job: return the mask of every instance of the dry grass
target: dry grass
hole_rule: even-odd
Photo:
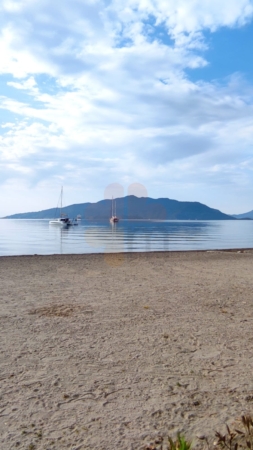
[[[231,429],[226,425],[227,431],[224,435],[219,432],[216,432],[215,436],[217,437],[216,446],[217,446],[223,449],[233,450],[242,449],[253,449],[253,421],[252,417],[248,415],[249,416],[242,416],[239,424],[238,428]]]
[[[216,441],[211,446],[206,437],[204,436],[199,439],[203,442],[203,449],[208,450],[222,449],[227,450],[253,450],[253,420],[252,416],[248,415],[246,416],[242,416],[237,426],[232,429],[226,424],[226,433],[215,432]],[[161,450],[165,448],[169,450],[194,450],[192,447],[192,443],[179,434],[174,441],[169,435],[167,438],[159,437],[152,443],[145,446],[144,450]]]
[[[73,315],[76,313],[93,313],[93,311],[88,309],[81,305],[65,304],[53,304],[55,305],[50,305],[43,307],[35,308],[31,310],[30,310],[29,314],[50,317],[54,316],[61,317],[68,317]]]

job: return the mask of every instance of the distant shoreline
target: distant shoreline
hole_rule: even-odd
[[[7,258],[69,258],[78,258],[98,256],[109,256],[111,257],[119,255],[119,256],[130,255],[143,255],[170,254],[179,254],[212,253],[249,253],[253,251],[253,247],[249,247],[245,248],[240,248],[218,249],[209,249],[205,250],[201,249],[191,250],[168,250],[146,251],[142,252],[138,251],[130,252],[114,252],[112,253],[108,252],[74,253],[69,253],[59,254],[55,253],[51,254],[42,254],[4,255],[0,255],[0,259]]]
[[[217,221],[234,221],[234,220],[238,221],[253,220],[252,218],[239,218],[233,217],[235,218],[227,219],[149,219],[145,218],[141,219],[129,218],[120,218],[120,222],[125,221],[143,221],[147,222],[151,221],[162,222],[169,222],[167,221],[180,222],[184,221],[191,222],[196,222]],[[25,218],[5,217],[1,217],[0,220],[48,220],[48,221],[52,219],[53,218]],[[109,218],[101,219],[84,219],[84,218],[80,220],[82,221],[89,222],[103,222],[108,221],[109,223]]]

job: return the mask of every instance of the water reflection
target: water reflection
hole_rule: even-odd
[[[214,230],[217,224],[208,222],[188,222],[142,221],[122,221],[118,223],[109,224],[100,222],[99,225],[91,223],[84,226],[84,232],[85,242],[91,247],[95,249],[103,248],[104,252],[116,252],[124,251],[128,252],[137,251],[145,251],[160,250],[167,251],[176,247],[188,246],[194,244],[197,248],[199,243],[212,239],[215,234]],[[212,227],[214,229],[209,236]]]
[[[207,221],[203,222],[197,221],[120,221],[119,223],[82,221],[78,226],[65,229],[49,226],[48,221],[38,220],[7,220],[0,220],[0,255],[40,254],[89,253],[106,253],[148,251],[192,250],[205,249],[232,248],[248,248],[253,246],[253,221]]]

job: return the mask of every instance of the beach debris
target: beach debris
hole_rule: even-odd
[[[193,402],[194,407],[195,406],[199,406],[200,404],[200,402],[196,400],[196,401]],[[200,438],[199,437],[199,439],[200,439]]]
[[[40,316],[53,317],[51,316],[66,317],[72,316],[75,313],[80,313],[80,312],[88,314],[93,313],[93,310],[89,309],[87,311],[87,306],[82,305],[64,304],[52,304],[54,305],[50,305],[42,307],[35,308],[29,311],[30,316],[31,315],[35,315],[36,314]]]

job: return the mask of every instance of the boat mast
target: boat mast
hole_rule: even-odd
[[[60,213],[60,217],[62,217],[62,204],[63,190],[63,185],[61,188],[61,198]]]

